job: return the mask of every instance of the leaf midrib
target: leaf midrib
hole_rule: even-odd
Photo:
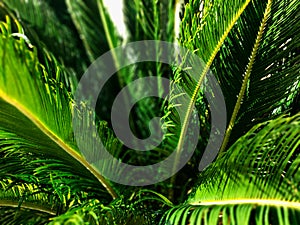
[[[16,99],[12,98],[0,89],[0,96],[4,101],[13,106],[17,109],[39,128],[42,132],[52,140],[61,148],[81,164],[94,175],[97,179],[104,187],[112,197],[113,199],[117,198],[117,195],[113,189],[103,176],[96,171],[82,156],[71,147],[68,145],[54,133],[49,128],[48,126],[47,126],[29,110],[23,105],[18,101]]]
[[[8,200],[0,200],[0,207],[5,207],[20,208],[18,207],[22,208],[36,211],[49,214],[50,215],[55,216],[56,214],[56,212],[52,210],[51,209],[41,205],[33,204],[35,203],[23,202],[21,205],[18,201]]]
[[[250,77],[255,60],[257,56],[258,49],[259,49],[267,22],[271,12],[272,0],[268,0],[268,1],[264,14],[262,21],[260,25],[258,33],[251,53],[245,74],[240,91],[238,96],[237,101],[235,106],[227,129],[225,135],[219,154],[219,157],[222,152],[224,152],[227,146],[233,128],[235,124],[238,113],[242,104],[242,101],[245,95],[247,84],[250,78]]]
[[[216,56],[228,35],[234,26],[236,22],[244,11],[248,5],[251,1],[252,0],[247,0],[244,4],[239,10],[233,18],[229,25],[221,37],[217,45],[213,51],[202,73],[201,74],[194,91],[193,92],[191,99],[188,106],[187,112],[184,118],[184,120],[179,139],[176,151],[178,152],[176,155],[174,166],[174,171],[177,167],[177,163],[180,157],[181,152],[184,144],[184,140],[187,132],[187,130],[192,113],[194,105],[200,90],[200,88],[212,64]]]
[[[225,205],[244,205],[249,204],[269,206],[284,207],[299,209],[300,209],[300,202],[288,201],[272,199],[250,199],[244,198],[246,199],[235,199],[227,200],[213,201],[193,202],[189,203],[190,205],[195,206],[206,206]]]

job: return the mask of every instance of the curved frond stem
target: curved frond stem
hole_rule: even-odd
[[[230,121],[224,137],[223,142],[220,149],[219,156],[220,158],[221,153],[225,150],[229,141],[230,136],[236,120],[237,115],[242,104],[243,98],[245,94],[248,82],[249,81],[252,70],[257,54],[262,38],[267,22],[271,12],[272,0],[268,0],[268,1],[260,27],[257,36],[252,52],[250,58],[244,77],[241,89],[240,90],[236,104]]]
[[[230,200],[216,201],[211,201],[196,203],[191,202],[190,205],[197,206],[207,206],[226,205],[240,205],[251,204],[263,206],[267,206],[284,207],[292,208],[296,209],[300,209],[300,203],[298,202],[294,202],[281,200],[269,199],[234,199]]]
[[[108,44],[111,51],[114,62],[116,67],[119,68],[119,60],[114,50],[114,48],[117,46],[114,46],[112,38],[110,33],[110,29],[109,28],[107,19],[105,13],[104,5],[102,0],[98,0],[97,2],[101,19],[101,20],[103,24],[104,29]],[[123,83],[121,79],[119,77],[119,81],[121,88],[123,85]]]
[[[0,98],[12,105],[21,112],[28,118],[45,134],[59,146],[63,149],[71,156],[77,160],[79,162],[92,173],[108,192],[112,197],[114,199],[118,197],[117,195],[111,186],[102,175],[97,172],[83,157],[72,148],[68,145],[62,140],[54,133],[41,121],[34,115],[24,106],[21,104],[16,100],[7,95],[0,89]]]
[[[181,0],[176,0],[175,3],[174,12],[175,10],[174,17],[174,33],[175,35],[174,42],[177,42],[177,40],[179,36],[180,30],[179,32],[180,26],[180,15],[181,7],[184,2]]]
[[[20,202],[11,200],[0,200],[0,207],[7,207],[18,208],[22,208],[36,211],[49,214],[49,215],[54,216],[57,214],[56,212],[48,208],[41,205],[39,205],[32,203],[24,202],[20,204]]]
[[[179,139],[178,144],[176,150],[177,152],[173,168],[173,171],[175,171],[177,167],[178,160],[179,160],[184,143],[184,139],[186,135],[190,119],[192,114],[193,108],[194,105],[200,90],[200,88],[216,56],[224,42],[229,33],[232,29],[237,21],[248,5],[251,1],[252,0],[247,0],[238,11],[231,21],[223,34],[219,40],[218,43],[214,49],[203,71],[200,76],[200,77],[194,90],[190,101],[188,107],[184,120]],[[176,176],[172,176],[171,183],[175,183]]]
[[[249,224],[244,221],[255,221],[255,224],[298,224],[300,209],[298,177],[300,159],[299,154],[300,134],[299,132],[300,114],[290,117],[280,117],[268,122],[261,123],[254,127],[243,136],[229,148],[225,155],[215,161],[205,170],[200,174],[198,182],[195,186],[185,203],[170,209],[165,215],[162,222],[168,222],[171,224],[198,224],[202,223],[203,219],[207,219],[207,224],[217,224],[217,221],[223,221],[223,224],[228,224],[227,219],[232,218],[232,224]],[[285,221],[280,219],[285,217]]]
[[[102,0],[98,0],[97,2],[101,19],[105,31],[105,35],[107,39],[109,46],[112,51],[113,57],[115,61],[116,64],[118,64],[118,61],[113,50],[116,46],[114,46],[110,33],[110,32],[107,19],[105,16],[104,5]]]
[[[101,19],[105,33],[105,34],[113,60],[116,67],[116,68],[120,68],[120,65],[119,58],[115,52],[114,48],[116,47],[113,42],[112,35],[110,31],[110,30],[107,17],[106,17],[104,5],[102,0],[98,0],[97,2]],[[125,86],[123,85],[126,85],[123,79],[122,78],[122,74],[121,76],[120,71],[117,71],[119,87],[121,88]],[[128,102],[128,98],[126,95],[124,98],[124,102],[125,107],[128,107],[129,103]],[[134,125],[133,127],[133,131],[135,131]]]

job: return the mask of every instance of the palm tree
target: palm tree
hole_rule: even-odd
[[[300,224],[300,116],[299,112],[300,80],[300,22],[300,2],[295,0],[190,0],[183,3],[176,1],[165,1],[124,0],[124,13],[128,34],[126,40],[119,35],[102,0],[68,0],[64,1],[32,0],[0,0],[0,143],[0,224],[213,224]],[[95,112],[89,107],[88,102],[76,102],[74,98],[79,80],[90,64],[107,51],[123,44],[142,40],[162,40],[177,44],[189,50],[203,60],[203,66],[190,68],[184,63],[180,65],[167,65],[155,62],[145,62],[130,66],[119,71],[111,78],[100,94]],[[200,131],[193,156],[185,166],[172,177],[156,184],[135,187],[117,183],[110,180],[101,173],[102,169],[112,170],[114,165],[104,163],[97,166],[79,150],[73,126],[94,126],[106,149],[116,158],[124,163],[141,166],[157,163],[175,152],[179,159],[189,148],[192,123],[196,124]],[[145,98],[138,102],[131,111],[129,122],[133,133],[141,139],[150,136],[148,125],[153,117],[161,116],[165,134],[160,145],[148,152],[137,152],[123,144],[114,134],[110,120],[110,109],[114,99],[121,89],[136,80],[147,76],[171,79],[170,87],[160,86],[159,97],[170,88],[166,101],[161,98]],[[205,149],[211,132],[221,132],[213,126],[212,108],[221,113],[223,109],[211,104],[205,93],[213,91],[203,85],[212,71],[225,97],[227,115],[226,127],[217,158],[201,172],[198,168],[200,160],[211,149]],[[82,139],[87,149],[93,149],[93,143],[83,132]],[[120,59],[112,55],[114,66],[118,65]],[[131,91],[127,100],[137,96],[137,92]],[[188,70],[196,71],[197,77],[189,76]],[[74,114],[81,118],[78,124],[74,124]],[[182,107],[185,98],[192,107]],[[182,112],[185,121],[180,121],[178,110]],[[175,27],[180,17],[180,28]],[[188,58],[181,58],[182,62],[188,62]],[[160,48],[154,50],[159,54]],[[177,161],[173,163],[176,170]]]

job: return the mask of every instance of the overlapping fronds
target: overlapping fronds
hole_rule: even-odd
[[[128,31],[128,40],[122,40],[102,0],[67,0],[59,2],[60,9],[56,9],[56,1],[28,0],[0,0],[0,90],[0,224],[166,224],[204,224],[209,225],[232,224],[298,224],[300,216],[300,157],[300,117],[299,113],[300,73],[299,0],[197,0],[173,1],[142,0],[124,1],[124,15]],[[158,62],[144,62],[124,68],[114,74],[99,95],[95,111],[90,110],[87,102],[75,103],[73,98],[77,85],[76,77],[81,77],[84,68],[110,49],[112,61],[103,66],[103,74],[108,67],[118,67],[122,61],[113,49],[124,43],[148,39],[175,42],[178,38],[181,46],[189,49],[200,58],[200,65],[191,62],[188,54],[177,58],[182,65],[164,65]],[[147,138],[153,129],[148,126],[153,117],[163,117],[163,129],[166,133],[161,144],[150,151],[144,152],[132,150],[121,143],[109,127],[112,102],[121,89],[137,78],[158,77],[157,88],[147,84],[136,89],[130,89],[123,104],[126,109],[129,100],[140,96],[137,92],[147,93],[146,88],[155,89],[158,97],[143,98],[130,109],[129,123],[133,134],[140,138]],[[127,186],[110,182],[98,171],[108,171],[118,177],[124,172],[129,179],[138,179],[115,165],[118,161],[138,166],[153,164],[165,159],[173,152],[178,151],[172,172],[176,171],[180,157],[196,149],[194,156],[181,171],[169,180],[144,188]],[[208,140],[215,145],[222,145],[220,153],[214,162],[203,171],[199,172],[199,164]],[[94,136],[99,136],[105,150],[115,157],[116,161],[102,160]],[[184,2],[179,37],[175,37],[179,5]],[[211,74],[217,78],[215,85],[222,89],[223,94],[215,92],[209,85]],[[214,126],[215,115],[228,129],[223,133]],[[172,80],[171,87],[165,87],[159,80],[163,77]],[[158,46],[149,52],[159,58],[163,52]],[[226,103],[218,105],[218,99],[224,96]],[[170,91],[169,100],[159,99]],[[99,84],[95,81],[91,89],[97,89]],[[165,196],[169,197],[178,206],[174,206]],[[72,121],[74,115],[78,117],[78,121]],[[86,132],[94,126],[93,133]],[[196,75],[191,78],[190,71]],[[200,129],[189,129],[193,126]]]
[[[174,28],[175,20],[175,0],[169,1],[164,0],[162,1],[149,1],[141,0],[143,1],[136,0],[132,1],[126,0],[124,3],[124,11],[126,24],[129,32],[129,41],[148,40],[161,40],[173,42],[175,38],[175,26]]]
[[[257,125],[230,147],[227,152],[200,175],[198,182],[185,204],[172,209],[166,214],[162,224],[241,224],[295,224],[299,223],[300,213],[299,176],[300,160],[299,156],[300,138],[299,132],[300,122],[299,114],[293,117],[281,117],[277,119]]]
[[[102,0],[89,0],[87,1],[66,1],[69,11],[72,17],[74,23],[77,28],[91,62],[97,58],[110,49],[115,47],[119,45],[120,39],[114,26],[110,19],[109,15],[104,7]]]
[[[64,84],[50,77],[44,67],[38,61],[36,50],[33,46],[29,46],[23,38],[17,39],[12,36],[10,29],[10,21],[1,24],[1,65],[0,91],[1,101],[1,130],[15,134],[28,145],[31,146],[31,151],[38,154],[50,156],[68,162],[70,166],[78,167],[82,167],[82,173],[92,177],[96,177],[109,189],[109,185],[101,175],[87,163],[76,148],[72,135],[72,101],[69,94],[64,87]],[[59,69],[56,76],[59,80]],[[115,197],[113,190],[111,194]]]
[[[206,62],[208,67],[218,79],[226,100],[229,124],[229,129],[233,129],[231,143],[257,123],[273,118],[277,114],[290,109],[290,105],[294,97],[299,90],[299,53],[299,39],[297,33],[299,29],[298,16],[299,3],[295,1],[253,1],[213,1],[191,1],[185,8],[185,12],[182,22],[181,36],[180,41],[183,45],[196,52],[198,56]],[[186,85],[187,76],[181,76],[187,89],[191,89],[196,96],[196,90],[203,81],[195,82],[199,86],[192,86]],[[204,68],[200,79],[204,79],[206,72]],[[267,6],[270,10],[266,14]]]
[[[67,15],[62,15],[66,18],[63,24],[56,13],[56,11],[46,1],[32,0],[28,1],[22,0],[3,0],[4,4],[2,2],[4,8],[9,8],[22,25],[28,37],[33,45],[40,49],[45,48],[56,56],[57,59],[64,63],[67,67],[75,69],[77,72],[81,72],[87,61],[82,56],[86,53],[79,48],[81,44],[79,38],[70,21],[67,21]],[[46,56],[40,54],[41,58]]]
[[[221,150],[224,151],[235,140],[257,123],[273,118],[281,113],[292,110],[290,106],[299,90],[299,49],[299,43],[297,33],[299,29],[298,16],[299,3],[294,1],[191,1],[186,5],[181,26],[180,41],[183,45],[196,53],[205,63],[204,68],[199,68],[199,79],[195,80],[178,68],[174,82],[181,85],[184,91],[191,97],[183,125],[178,132],[179,117],[173,112],[179,108],[177,97],[182,99],[182,94],[176,90],[171,97],[171,101],[166,110],[166,125],[170,134],[169,142],[172,149],[182,149],[188,126],[193,114],[193,104],[200,105],[200,117],[205,125],[211,118],[207,113],[208,106],[203,97],[203,92],[205,88],[205,78],[210,69],[217,78],[222,89],[226,102],[228,121],[228,127]],[[208,132],[202,132],[201,140],[207,139]]]

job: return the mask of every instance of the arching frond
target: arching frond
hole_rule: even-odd
[[[228,224],[270,224],[275,225],[298,224],[300,216],[300,131],[299,98],[300,94],[299,17],[300,2],[296,0],[160,0],[140,0],[124,1],[124,14],[129,35],[127,40],[122,40],[102,0],[67,0],[63,1],[37,0],[0,0],[0,224],[154,224],[174,225],[199,224],[213,225]],[[86,66],[107,51],[112,50],[112,61],[103,66],[103,73],[110,67],[118,67],[122,61],[114,51],[114,47],[132,41],[155,39],[175,43],[179,37],[179,44],[198,56],[202,61],[196,65],[189,61],[189,54],[177,58],[183,65],[164,65],[158,62],[145,62],[123,68],[110,78],[99,96],[95,112],[88,107],[88,102],[74,102],[73,96],[77,87],[77,77],[81,76]],[[147,84],[130,90],[123,104],[125,109],[132,97],[139,100],[130,111],[129,124],[133,134],[140,138],[147,138],[154,129],[148,126],[153,117],[163,117],[163,130],[167,132],[159,146],[147,152],[136,151],[124,145],[115,136],[110,127],[111,106],[119,91],[137,78],[157,77],[157,88]],[[194,156],[177,174],[168,180],[146,187],[131,187],[111,182],[101,174],[125,175],[131,181],[148,180],[147,174],[134,174],[135,170],[129,171],[116,165],[119,161],[139,167],[154,164],[165,159],[173,152],[177,153],[173,165],[158,170],[157,175],[176,172],[181,157],[195,150]],[[222,145],[221,151],[215,161],[199,173],[203,160],[213,151],[211,145]],[[178,38],[174,20],[178,15],[180,2],[186,3],[180,16],[182,20]],[[214,75],[224,94],[217,93],[208,85],[210,75]],[[139,99],[140,93],[148,93],[146,88],[155,89],[158,97]],[[158,58],[165,52],[157,45],[150,54]],[[160,83],[161,77],[173,80],[169,88]],[[226,131],[219,130],[214,122],[216,115]],[[214,100],[225,97],[226,104],[214,105]],[[106,153],[111,154],[116,160],[102,160]],[[158,99],[170,91],[169,100]],[[98,88],[99,83],[94,82],[93,90]],[[190,70],[196,73],[192,78],[189,74]],[[103,145],[96,148],[99,139]],[[93,125],[96,129],[88,132]],[[193,124],[197,129],[190,129]]]
[[[85,223],[98,225],[103,224],[130,224],[134,225],[143,224],[151,224],[151,218],[144,217],[146,213],[145,209],[139,208],[133,208],[133,206],[127,203],[122,200],[118,200],[113,202],[109,205],[104,205],[97,201],[91,201],[83,204],[68,211],[68,213],[62,215],[56,218],[50,223],[51,225],[68,223],[75,222],[79,224],[85,224]]]
[[[222,151],[229,147],[234,141],[256,124],[291,110],[291,105],[299,90],[299,51],[299,43],[297,33],[299,29],[298,14],[299,3],[295,1],[190,1],[185,8],[185,12],[182,22],[180,42],[198,55],[205,63],[204,69],[199,68],[199,80],[194,80],[182,71],[176,74],[174,82],[180,84],[191,97],[189,107],[185,109],[186,113],[183,127],[178,131],[179,123],[178,115],[174,114],[174,110],[180,107],[176,102],[176,96],[182,98],[181,93],[177,91],[170,99],[175,99],[174,103],[169,104],[166,113],[166,125],[171,136],[170,149],[180,148],[187,133],[187,127],[193,114],[192,109],[193,104],[199,102],[204,111],[200,117],[204,119],[204,123],[210,120],[210,116],[205,113],[209,106],[203,100],[203,95],[200,87],[203,84],[205,90],[205,77],[209,69],[217,78],[222,89],[226,102],[228,121],[229,122],[224,141]],[[208,132],[202,132],[201,140],[206,140]]]
[[[110,204],[106,205],[101,204],[98,200],[94,200],[88,201],[78,206],[74,207],[64,214],[55,218],[50,224],[52,225],[59,224],[64,224],[70,222],[78,222],[78,224],[105,224],[109,225],[112,224],[117,224],[140,225],[140,224],[147,225],[158,224],[158,215],[161,215],[166,208],[166,205],[170,205],[172,204],[164,197],[160,194],[150,190],[143,189],[138,191],[133,192],[129,198],[122,197],[111,202]]]
[[[196,53],[204,62],[209,61],[210,53],[217,49],[215,56],[211,61],[210,68],[220,83],[226,102],[228,121],[232,118],[233,114],[237,114],[228,127],[233,128],[229,144],[230,144],[257,123],[273,118],[280,113],[287,112],[292,101],[299,89],[299,52],[299,42],[297,33],[299,29],[298,16],[299,3],[295,1],[271,1],[269,16],[265,15],[268,1],[251,1],[231,27],[223,41],[219,43],[219,48],[213,49],[218,42],[218,38],[226,28],[225,24],[231,23],[234,12],[238,7],[234,6],[238,1],[192,1],[186,6],[182,25],[180,42]],[[186,76],[182,75],[183,82],[186,89],[195,90],[195,86],[189,85]],[[244,94],[237,98],[241,94],[242,84],[245,88]],[[263,26],[263,16],[267,16]],[[244,79],[245,74],[249,74],[248,79]],[[260,41],[255,44],[260,34]],[[233,111],[238,106],[241,110]],[[256,48],[256,54],[252,54]],[[259,28],[263,28],[260,33]]]
[[[90,0],[86,1],[66,1],[69,11],[72,17],[74,23],[79,32],[91,62],[97,58],[110,49],[115,47],[119,45],[120,41],[117,32],[106,11],[103,4],[102,0]]]
[[[27,1],[23,0],[3,0],[3,7],[8,8],[14,12],[16,18],[22,25],[28,37],[31,41],[33,45],[40,49],[45,48],[56,56],[57,59],[64,63],[67,67],[75,69],[77,73],[83,72],[82,68],[87,61],[82,57],[85,53],[79,47],[81,43],[78,36],[72,26],[71,21],[68,21],[68,15],[62,15],[65,19],[63,24],[55,10],[51,7],[47,1],[31,0]]]
[[[93,168],[88,163],[77,149],[72,136],[72,101],[68,92],[64,88],[64,84],[50,78],[46,70],[38,61],[36,49],[27,45],[23,38],[17,39],[12,36],[11,32],[10,21],[6,23],[2,23],[0,42],[1,47],[0,56],[1,60],[0,73],[0,80],[1,130],[15,134],[24,140],[27,145],[32,146],[31,151],[43,155],[48,155],[67,162],[75,168],[80,168],[82,173],[94,179],[96,177],[104,186],[113,197],[117,197],[115,193],[108,182]],[[56,77],[60,75],[58,69]]]
[[[126,24],[128,28],[129,34],[128,41],[151,40],[162,40],[166,41],[173,42],[175,38],[175,2],[177,2],[173,0],[169,1],[164,0],[162,1],[154,1],[136,0],[132,1],[126,0],[124,3],[124,12]]]
[[[300,207],[299,183],[300,161],[299,155],[300,137],[299,129],[300,123],[300,114],[293,117],[283,117],[257,125],[230,147],[229,150],[225,153],[200,175],[198,183],[189,197],[185,204],[172,209],[166,214],[162,224],[244,224],[295,224],[299,223]]]

